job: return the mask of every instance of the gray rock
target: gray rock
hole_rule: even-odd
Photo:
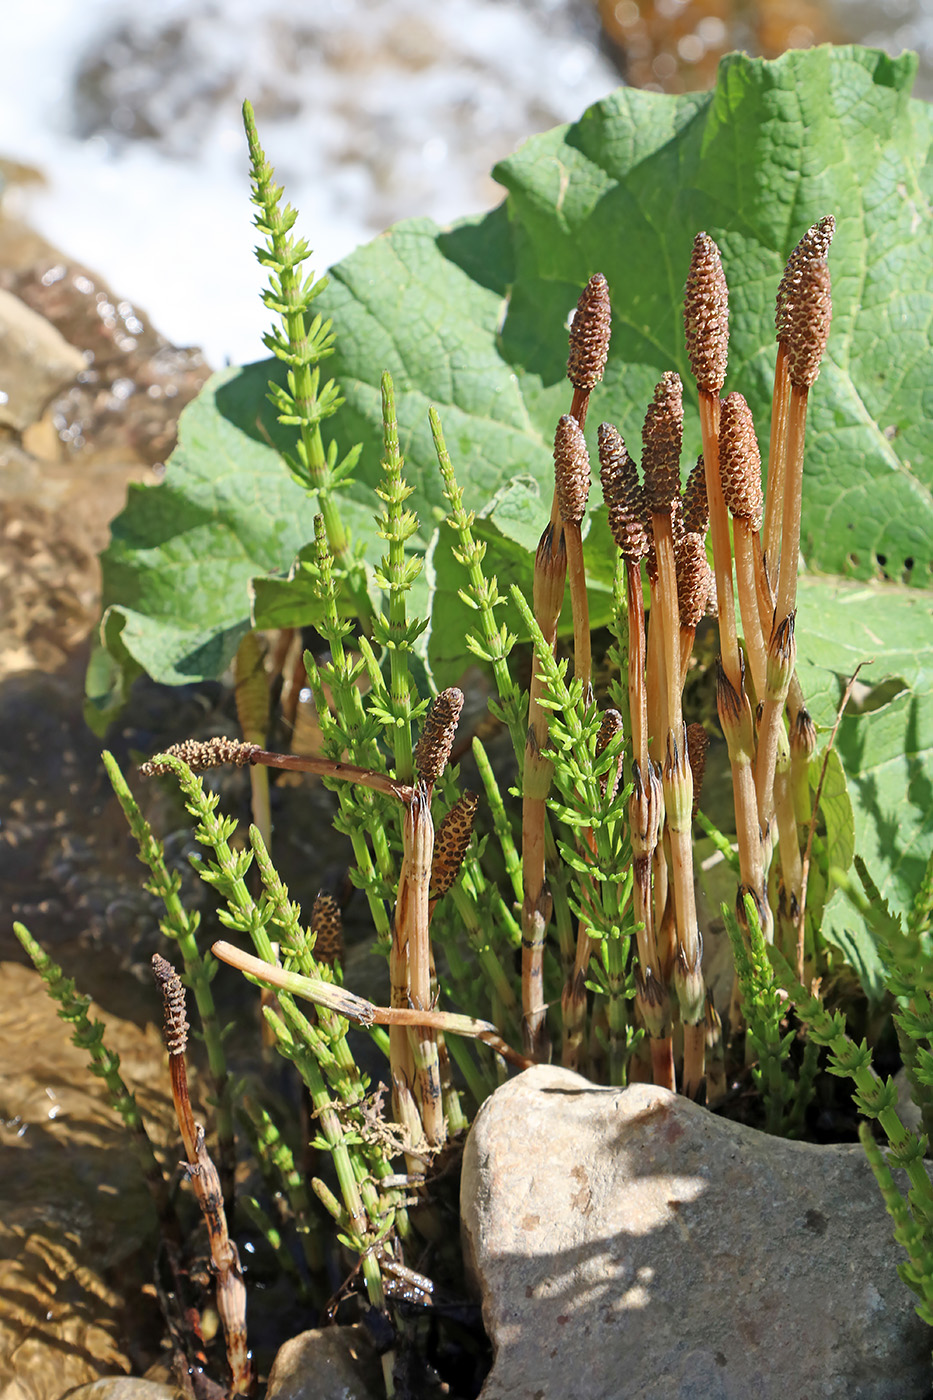
[[[82,353],[66,341],[56,328],[10,292],[0,289],[0,422],[21,431],[39,418],[56,392],[71,382],[86,366]]]
[[[384,1400],[385,1394],[381,1363],[362,1327],[357,1325],[311,1329],[291,1339],[277,1353],[268,1382],[265,1400]]]
[[[828,1148],[779,1140],[722,1119],[668,1091],[640,1084],[623,1090],[598,1088],[562,1068],[535,1067],[503,1086],[482,1107],[465,1146],[461,1204],[465,1250],[496,1356],[480,1400],[801,1400],[920,1400],[931,1395],[931,1334],[914,1313],[913,1296],[895,1273],[902,1254],[860,1146]]]

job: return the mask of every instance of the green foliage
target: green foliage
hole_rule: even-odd
[[[297,273],[306,252],[251,131],[254,182],[270,280],[266,302],[283,323],[268,342],[281,359],[216,375],[182,417],[178,447],[160,487],[133,488],[104,555],[104,643],[89,671],[89,716],[104,726],[138,669],[174,684],[224,671],[245,629],[316,622],[318,599],[302,560],[313,560],[313,515],[335,504],[337,461],[309,445],[320,429],[322,389],[311,394],[307,420],[288,408],[324,353],[343,388],[342,431],[363,447],[354,479],[339,482],[339,515],[353,548],[345,555],[337,526],[326,525],[341,597],[347,568],[356,610],[367,614],[354,551],[378,568],[380,546],[369,525],[382,445],[381,376],[389,368],[400,400],[398,430],[414,487],[408,505],[421,520],[411,539],[428,564],[413,601],[430,626],[419,642],[438,686],[456,682],[476,647],[497,657],[523,629],[507,593],[515,582],[529,595],[532,557],[551,488],[550,441],[563,402],[561,328],[587,276],[598,267],[608,278],[613,300],[613,350],[595,411],[636,440],[650,389],[663,370],[686,368],[679,306],[693,233],[703,228],[717,240],[732,288],[730,381],[742,388],[766,437],[774,356],[773,291],[790,248],[809,223],[831,210],[838,221],[832,253],[834,319],[828,354],[809,412],[802,550],[811,569],[881,581],[859,590],[816,572],[801,581],[798,665],[819,724],[828,724],[855,661],[873,658],[872,684],[900,676],[905,687],[871,712],[843,721],[838,750],[853,781],[855,837],[887,898],[903,911],[933,843],[933,797],[924,776],[933,748],[932,672],[930,603],[916,588],[933,582],[933,445],[924,406],[931,375],[933,233],[917,214],[928,198],[931,109],[909,98],[916,60],[862,49],[825,47],[765,62],[734,54],[724,60],[714,92],[671,97],[623,88],[574,123],[533,139],[495,171],[508,192],[503,208],[442,231],[424,220],[403,223],[338,266],[326,287]],[[496,633],[477,626],[475,580],[466,588],[443,521],[453,504],[436,467],[427,407],[440,405],[449,444],[473,512],[469,527],[488,579],[498,579]],[[602,506],[592,503],[587,548],[594,625],[610,615],[612,554]],[[826,935],[879,984],[863,919],[829,889]],[[685,450],[700,446],[696,416],[687,412]],[[306,363],[296,361],[298,315],[309,338]]]
[[[890,1144],[886,1154],[877,1146],[866,1123],[859,1134],[894,1225],[895,1240],[907,1251],[908,1260],[898,1268],[903,1281],[922,1299],[917,1311],[924,1321],[933,1326],[933,1188],[924,1162],[933,1116],[933,980],[930,891],[933,880],[932,856],[907,920],[894,915],[881,896],[860,857],[855,858],[888,991],[895,1001],[894,1021],[911,1087],[923,1118],[924,1132],[920,1134],[907,1130],[898,1110],[898,1095],[893,1079],[881,1080],[873,1069],[871,1052],[864,1039],[858,1046],[849,1039],[842,1012],[829,1013],[796,979],[778,951],[770,950],[780,984],[790,997],[812,1043],[828,1048],[830,1073],[853,1080],[856,1106],[865,1117],[877,1121]],[[905,1171],[909,1183],[906,1196],[901,1194],[890,1171],[891,1167]]]
[[[807,1105],[811,1097],[817,1065],[817,1045],[813,1042],[806,1042],[799,1078],[794,1079],[791,1049],[796,1037],[795,1029],[783,1025],[788,1005],[768,958],[768,950],[755,902],[747,893],[744,897],[744,927],[726,903],[722,907],[722,914],[732,948],[736,974],[742,992],[742,1010],[747,1022],[747,1041],[754,1060],[753,1078],[762,1095],[765,1111],[764,1130],[780,1135],[796,1135],[802,1128]]]

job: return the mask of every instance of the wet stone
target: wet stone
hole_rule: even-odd
[[[624,1090],[597,1088],[567,1070],[541,1066],[505,1084],[481,1108],[465,1148],[461,1197],[463,1242],[496,1356],[480,1400],[778,1400],[817,1395],[823,1400],[927,1400],[931,1388],[929,1331],[914,1312],[914,1297],[895,1272],[903,1256],[860,1146],[827,1147],[779,1140],[717,1116],[666,1090],[640,1084]]]

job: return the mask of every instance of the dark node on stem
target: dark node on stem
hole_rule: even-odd
[[[697,812],[704,778],[709,738],[703,725],[698,722],[691,722],[686,729],[687,753],[693,777],[693,804],[691,819],[695,819]]]
[[[761,483],[761,460],[751,412],[745,398],[735,391],[722,400],[720,414],[719,451],[720,473],[724,500],[732,515],[747,520],[752,531],[761,527],[763,501]]]
[[[648,408],[642,433],[643,443],[642,466],[645,496],[650,510],[656,515],[669,515],[680,492],[680,461],[683,426],[682,384],[679,376],[672,372],[666,372],[657,385],[652,402]]]
[[[682,628],[695,629],[705,614],[710,593],[712,571],[709,566],[704,539],[699,534],[687,533],[678,541],[675,551],[676,575],[680,624]]]
[[[189,739],[171,746],[163,752],[183,761],[194,771],[202,771],[229,764],[244,766],[252,764],[257,753],[261,752],[260,746],[222,737],[218,737],[205,741]],[[167,774],[172,771],[168,764],[150,761],[141,765],[138,771],[145,777]]]
[[[591,277],[579,299],[569,334],[569,355],[567,369],[568,377],[575,389],[588,392],[602,379],[608,355],[611,324],[611,310],[608,286],[605,277],[599,272]]]
[[[760,927],[764,925],[764,912],[762,902],[755,890],[750,885],[740,883],[737,890],[735,906],[736,916],[741,929],[747,932],[748,928],[748,920],[745,902],[746,896],[751,899],[754,905]]]
[[[562,528],[557,529],[549,522],[542,534],[536,554],[533,581],[533,605],[535,616],[545,635],[557,624],[563,602],[567,565],[566,547]]]
[[[817,744],[817,734],[816,727],[807,709],[801,706],[791,727],[790,736],[790,746],[792,752],[808,759],[816,752]]]
[[[785,341],[794,313],[794,306],[799,293],[801,268],[813,258],[826,260],[835,230],[835,221],[833,215],[827,215],[811,227],[798,243],[788,259],[777,293],[775,319],[777,341]]]
[[[467,789],[445,816],[436,830],[434,845],[429,894],[431,900],[439,899],[448,892],[455,882],[470,842],[478,803],[478,795]]]
[[[701,455],[689,473],[683,495],[683,516],[684,528],[686,532],[705,536],[709,526],[709,516],[704,459]]]
[[[688,357],[699,388],[718,395],[725,381],[728,355],[728,290],[717,245],[704,231],[696,235],[685,289],[684,322]]]
[[[740,651],[741,681],[741,690],[735,690],[722,664],[721,655],[717,660],[717,708],[720,722],[731,754],[744,753],[748,758],[754,754],[754,741],[753,722],[744,691],[744,659]]]
[[[415,767],[421,782],[432,783],[438,779],[446,767],[450,757],[464,701],[463,692],[454,686],[441,692],[433,701],[427,713],[423,730],[416,747],[414,757]]]
[[[582,520],[590,488],[590,462],[583,432],[576,419],[570,413],[561,417],[558,423],[554,441],[555,486],[561,517],[564,522],[578,523]]]
[[[775,695],[786,695],[789,684],[796,662],[795,623],[796,612],[791,612],[774,628],[769,644],[766,662],[766,681],[769,691]]]
[[[831,281],[827,261],[822,258],[815,258],[801,265],[794,300],[788,302],[784,343],[789,379],[796,390],[808,390],[818,377],[821,362],[827,343],[832,316]]]
[[[339,902],[331,892],[320,891],[315,899],[311,914],[311,927],[315,936],[314,953],[318,960],[331,966],[342,960],[344,951],[342,917]]]
[[[629,563],[638,564],[648,553],[648,541],[645,526],[646,510],[644,496],[637,469],[618,430],[611,423],[602,423],[598,431],[598,448],[600,463],[600,476],[610,529],[624,559]]]
[[[179,1056],[185,1054],[188,1026],[185,1014],[185,992],[179,976],[170,962],[158,954],[154,954],[151,963],[154,975],[163,997],[164,1018],[163,1031],[165,1043],[170,1056]]]

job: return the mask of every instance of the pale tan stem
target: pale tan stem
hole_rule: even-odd
[[[790,386],[784,343],[779,341],[773,385],[772,409],[763,532],[763,547],[770,577],[775,580],[781,551],[788,407]]]
[[[243,972],[247,976],[336,1011],[356,1024],[367,1027],[377,1024],[406,1028],[415,1025],[426,1025],[453,1034],[480,1039],[489,1044],[500,1054],[521,1069],[529,1067],[535,1062],[511,1048],[502,1038],[493,1024],[461,1014],[433,1010],[420,1011],[410,1007],[380,1007],[367,1000],[329,984],[288,971],[245,952],[220,939],[211,946],[214,956]],[[346,1000],[341,1004],[337,1004],[326,992],[341,994]]]
[[[737,638],[731,550],[728,515],[722,490],[719,467],[719,434],[720,402],[718,394],[701,388],[699,392],[700,421],[716,581],[721,655],[726,676],[737,693],[742,690],[741,666]]]
[[[679,733],[682,723],[680,628],[675,559],[670,515],[652,514],[658,577],[655,596],[659,609],[659,616],[654,616],[652,625],[661,624],[660,634],[668,729]]]
[[[403,830],[403,856],[397,892],[396,925],[406,929],[410,1004],[417,1011],[431,1011],[431,966],[429,892],[434,842],[434,828],[430,810],[430,797],[426,787],[418,783],[406,812]],[[433,1147],[441,1146],[446,1138],[436,1033],[433,1027],[421,1025],[410,1031],[411,1056],[416,1070],[419,1107],[428,1143]]]
[[[776,590],[776,618],[781,619],[795,611],[800,538],[804,449],[808,396],[808,388],[791,387],[788,417],[787,448],[782,523],[781,559]]]
[[[760,701],[764,697],[767,660],[766,645],[761,626],[755,565],[756,548],[753,537],[757,532],[753,531],[749,521],[740,516],[733,516],[733,536],[735,555],[736,579],[747,656],[756,698]]]
[[[574,635],[574,675],[582,684],[585,704],[589,705],[592,701],[592,672],[591,639],[586,578],[581,529],[579,522],[565,521],[563,526],[567,558],[567,578],[570,593]]]

